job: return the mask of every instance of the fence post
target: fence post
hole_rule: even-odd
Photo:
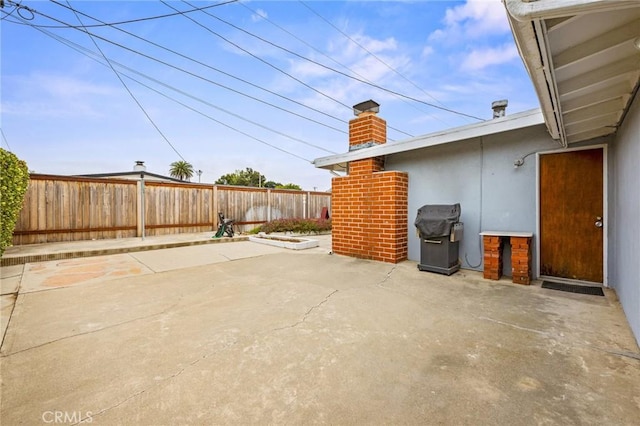
[[[218,189],[217,184],[213,184],[213,193],[212,197],[213,197],[211,205],[212,212],[211,213],[212,227],[214,231],[218,228],[216,226],[217,222],[218,204]]]
[[[272,194],[271,189],[267,189],[267,222],[269,222],[273,219],[271,219],[272,215],[271,209],[272,201]]]
[[[142,227],[142,215],[143,209],[141,208],[142,204],[142,183],[140,179],[136,183],[137,190],[136,199],[136,236],[141,238],[143,234]]]

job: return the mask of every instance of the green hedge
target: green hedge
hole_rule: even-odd
[[[250,233],[256,234],[259,232],[271,233],[276,232],[288,232],[300,234],[317,234],[323,232],[331,231],[332,228],[330,219],[277,219],[253,229]]]
[[[6,247],[12,245],[12,237],[19,212],[20,212],[29,181],[29,172],[26,163],[18,158],[12,153],[0,148],[0,217],[1,221],[0,240],[0,257],[4,252]]]

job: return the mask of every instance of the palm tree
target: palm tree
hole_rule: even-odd
[[[170,176],[184,181],[185,180],[189,181],[194,174],[194,170],[192,165],[186,161],[182,160],[174,162],[170,164]]]

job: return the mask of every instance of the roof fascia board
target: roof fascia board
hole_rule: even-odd
[[[548,44],[548,39],[545,20],[535,20],[533,23],[538,41],[538,46],[540,50],[540,54],[544,65],[542,70],[546,81],[546,86],[551,104],[553,116],[553,124],[557,129],[560,142],[563,148],[567,147],[567,140],[564,126],[562,109],[557,84],[557,80],[555,76],[555,68],[551,54],[551,50]]]
[[[552,138],[556,140],[560,139],[560,129],[554,111],[553,102],[550,96],[546,77],[545,68],[535,31],[534,26],[531,22],[521,22],[509,16],[508,20],[511,27],[515,42],[525,67],[531,79],[541,105],[542,114],[544,115],[546,126]]]
[[[480,137],[533,126],[544,124],[544,118],[540,108],[520,113],[446,130],[392,143],[384,144],[336,155],[318,158],[312,161],[316,168],[334,169],[334,166],[357,160],[394,154]]]
[[[503,0],[510,16],[520,22],[525,22],[540,19],[549,19],[588,13],[614,10],[635,7],[637,7],[638,0]]]

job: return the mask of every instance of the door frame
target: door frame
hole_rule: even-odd
[[[609,287],[608,278],[608,228],[609,230],[608,209],[608,148],[608,144],[595,144],[593,145],[537,152],[536,157],[536,230],[535,238],[536,274],[537,278],[548,278],[556,281],[560,281],[577,284],[601,285],[605,287]],[[603,153],[603,217],[603,273],[603,283],[595,283],[586,281],[540,275],[540,263],[541,255],[540,250],[541,246],[540,235],[541,232],[540,225],[540,156],[548,154],[555,154],[586,150],[592,149],[602,149]]]

